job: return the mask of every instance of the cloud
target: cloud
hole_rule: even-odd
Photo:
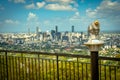
[[[58,10],[63,11],[67,10],[68,11],[74,11],[78,9],[76,7],[77,3],[73,0],[46,0],[42,2],[40,2],[32,3],[25,6],[26,9],[38,9],[42,8],[42,7],[46,9],[51,10],[57,11]]]
[[[75,14],[69,19],[72,20],[80,20],[81,18],[80,17],[80,13],[79,12],[75,12]]]
[[[37,15],[31,12],[28,14],[28,16],[27,21],[36,20],[39,18],[36,16]]]
[[[8,1],[16,3],[25,3],[25,0],[8,0]]]
[[[43,22],[44,25],[48,25],[52,23],[48,20],[46,20]]]
[[[15,21],[10,19],[6,19],[4,22],[7,24],[19,24],[20,22],[16,20]]]
[[[53,2],[66,3],[72,3],[76,0],[44,0],[47,2]]]
[[[96,17],[97,12],[96,11],[95,9],[93,12],[91,8],[88,8],[86,11],[87,16],[92,17]]]
[[[44,0],[47,2],[60,4],[65,5],[71,5],[72,4],[74,6],[78,5],[77,6],[79,5],[77,4],[76,0]]]
[[[94,17],[99,18],[112,18],[119,17],[120,19],[120,14],[119,16],[120,12],[120,2],[115,1],[113,2],[110,0],[105,0],[99,5],[101,6],[99,6],[95,9],[93,10],[90,8],[86,10],[86,14],[90,17],[96,18]]]
[[[26,9],[38,9],[42,8],[45,4],[45,2],[36,2],[36,4],[32,3],[28,5],[25,6]]]
[[[38,17],[35,13],[29,12],[27,19],[27,24],[26,25],[30,27],[33,27],[40,26],[40,22]]]
[[[55,2],[59,0],[46,0],[44,1],[51,2]]]
[[[45,6],[46,9],[51,10],[56,10],[54,11],[58,10],[61,10],[74,11],[77,9],[75,8],[74,8],[70,5],[65,5],[59,4],[55,3],[57,4],[49,4]]]
[[[56,10],[54,11],[59,10],[63,11],[62,10],[66,11],[64,10],[71,11],[76,11],[78,9],[76,8],[78,5],[76,1],[76,0],[44,0],[49,3],[45,6],[46,9],[51,10]]]
[[[75,3],[75,0],[61,0],[59,1],[63,4],[66,4]]]
[[[35,9],[35,4],[33,3],[30,4],[25,6],[26,9]]]
[[[107,30],[111,30],[109,29],[113,30],[119,30],[120,20],[120,2],[116,1],[108,0],[103,0],[98,7],[95,8],[97,9],[92,9],[90,8],[86,10],[86,15],[87,13],[88,18],[99,19],[99,22],[100,20],[102,24],[100,25],[104,28],[101,29]],[[109,25],[109,28],[108,27]]]
[[[36,4],[38,8],[42,8],[45,4],[45,2],[37,2]]]

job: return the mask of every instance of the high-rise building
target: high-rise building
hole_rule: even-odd
[[[83,38],[83,32],[81,32],[81,38]]]
[[[56,32],[57,34],[58,30],[58,26],[55,26]]]
[[[89,39],[90,36],[89,29],[89,25],[88,28],[87,35]]]
[[[57,41],[61,40],[61,34],[62,33],[58,32],[56,34],[56,39]]]
[[[81,46],[84,42],[83,41],[83,33],[82,31],[80,37],[79,35],[79,39]]]
[[[72,26],[72,32],[74,32],[74,26]]]
[[[52,39],[54,40],[55,38],[55,30],[51,30]]]
[[[36,27],[36,33],[38,36],[39,31],[39,27]]]

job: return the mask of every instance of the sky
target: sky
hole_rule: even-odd
[[[37,31],[36,30],[37,25],[40,29],[40,31],[50,31],[55,29],[55,26],[58,26],[58,31],[71,31],[71,26],[75,26],[75,31],[87,31],[87,28],[93,21],[98,20],[100,23],[100,27],[101,31],[120,31],[120,0],[0,0],[0,33],[5,32],[27,32],[29,27],[31,32]]]

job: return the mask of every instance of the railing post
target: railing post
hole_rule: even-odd
[[[91,80],[99,80],[99,73],[98,60],[98,51],[91,51]]]
[[[7,75],[6,79],[8,80],[8,61],[7,63],[8,60],[7,55],[7,51],[5,51],[5,55],[6,61],[6,77]]]
[[[95,39],[91,40],[91,39],[86,43],[85,44],[89,49],[91,53],[91,80],[99,80],[99,70],[98,67],[99,69],[98,65],[99,67],[98,62],[98,52],[100,48],[104,43],[102,41]]]
[[[56,59],[57,65],[57,80],[59,80],[59,64],[58,59],[58,55],[56,55]]]

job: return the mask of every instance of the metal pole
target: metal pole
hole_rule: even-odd
[[[7,63],[8,60],[7,55],[7,51],[5,51],[6,63],[6,80],[8,80],[8,61]]]
[[[99,80],[99,73],[98,60],[98,51],[91,51],[91,80]]]
[[[56,56],[57,68],[57,80],[59,80],[59,61],[58,63],[59,59],[58,61],[58,55]]]

